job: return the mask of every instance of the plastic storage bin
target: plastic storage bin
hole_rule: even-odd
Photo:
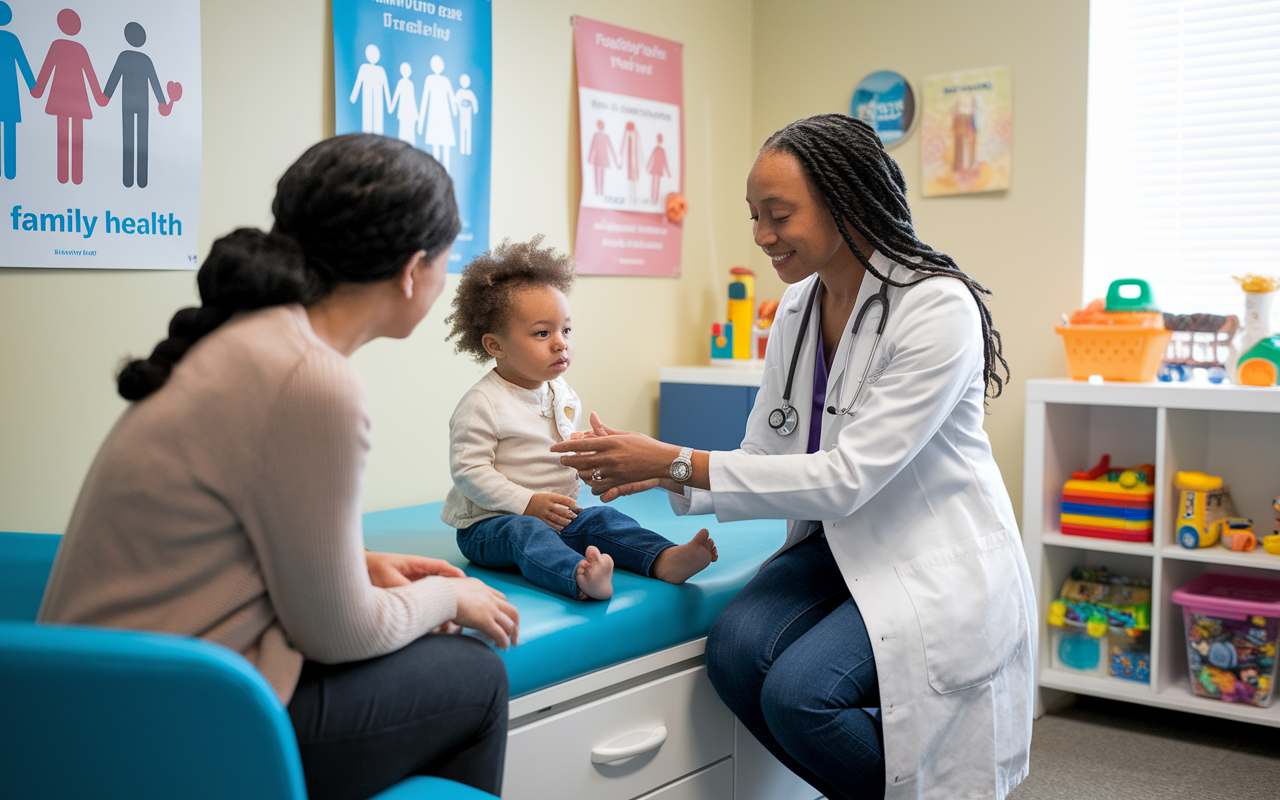
[[[1096,325],[1056,326],[1055,331],[1063,336],[1069,371],[1073,380],[1086,380],[1093,375],[1100,375],[1104,380],[1149,382],[1155,378],[1173,332],[1152,326]]]
[[[1198,696],[1263,707],[1270,705],[1277,675],[1276,644],[1280,637],[1280,581],[1257,578],[1207,573],[1172,593],[1172,600],[1183,607],[1191,687]]]
[[[1150,683],[1150,630],[1131,630],[1113,626],[1108,629],[1109,673],[1111,677],[1143,683]]]
[[[1065,324],[1054,329],[1063,336],[1071,378],[1085,381],[1095,374],[1107,380],[1130,381],[1150,381],[1155,378],[1173,332],[1165,329],[1163,317],[1156,305],[1149,285],[1141,279],[1117,279],[1110,284],[1105,304],[1100,300],[1093,301],[1088,307],[1072,314]],[[1124,297],[1127,289],[1134,289],[1132,298]]]
[[[1087,632],[1084,626],[1069,623],[1063,627],[1049,626],[1051,660],[1051,669],[1100,677],[1108,677],[1107,637],[1094,637]]]

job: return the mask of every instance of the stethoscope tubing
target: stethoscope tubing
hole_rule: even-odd
[[[865,316],[873,305],[880,305],[881,313],[868,360],[854,396],[848,406],[839,407],[845,377],[855,344],[852,340],[847,351],[844,368],[836,382],[836,402],[827,408],[827,412],[836,415],[848,414],[855,407],[862,392],[871,369],[878,346],[886,324],[889,310],[888,295],[888,284],[882,282],[879,291],[865,301],[855,318],[852,330],[854,337],[859,333]],[[808,296],[797,339],[793,352],[783,393],[781,409],[776,409],[770,416],[769,424],[780,435],[788,435],[795,430],[796,415],[789,401],[797,365],[801,355],[808,327],[818,292],[822,285],[820,278],[815,283]]]

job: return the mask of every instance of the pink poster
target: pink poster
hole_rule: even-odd
[[[580,165],[583,178],[575,253],[579,274],[674,276],[680,275],[682,227],[668,219],[666,212],[668,195],[683,194],[684,165],[682,44],[580,17],[574,17],[580,129]]]

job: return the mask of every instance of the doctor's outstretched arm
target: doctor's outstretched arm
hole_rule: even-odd
[[[902,294],[882,343],[889,362],[853,418],[844,421],[831,449],[810,454],[763,455],[743,450],[693,454],[693,476],[684,486],[711,489],[710,500],[718,519],[842,519],[854,513],[909,464],[962,401],[971,402],[975,414],[982,415],[983,373],[983,342],[978,309],[964,285],[949,278],[933,278]],[[664,477],[679,448],[632,433],[560,443],[553,451],[585,451],[561,460],[576,469],[598,494],[615,487]],[[824,416],[824,426],[836,418]],[[602,480],[593,480],[597,469]]]

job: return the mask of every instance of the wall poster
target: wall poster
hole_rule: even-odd
[[[489,248],[489,229],[492,114],[492,6],[490,0],[445,0],[444,4],[422,0],[333,0],[333,15],[336,133],[368,132],[399,138],[434,156],[451,175],[463,227],[449,255],[449,272],[460,272],[462,266]]]
[[[573,18],[578,88],[582,185],[575,251],[579,274],[679,276],[681,261],[682,227],[666,218],[666,202],[670,193],[683,194],[684,165],[682,44],[580,17]]]
[[[66,268],[193,269],[197,268],[198,217],[201,170],[201,62],[198,0],[118,0],[109,3],[68,0],[69,6],[36,0],[0,1],[0,208],[8,219],[0,222],[0,266]]]
[[[1006,66],[953,72],[926,77],[923,84],[922,167],[924,196],[954,195],[1008,189],[1010,184],[1012,124],[1010,71]]]

